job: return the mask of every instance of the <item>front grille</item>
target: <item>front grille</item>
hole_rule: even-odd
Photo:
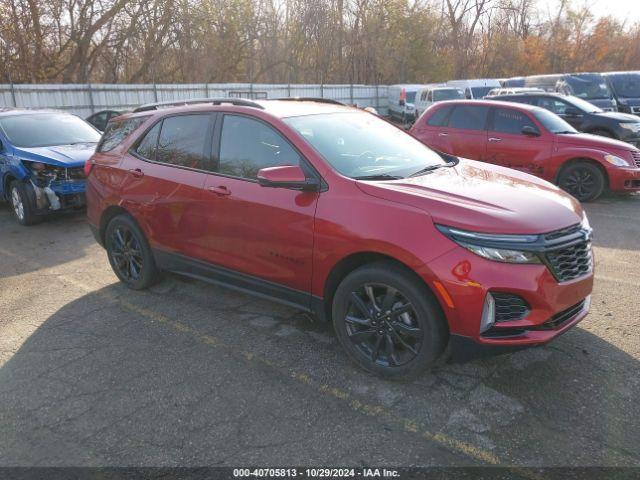
[[[545,256],[552,272],[559,282],[566,282],[578,278],[591,272],[593,268],[593,262],[591,244],[588,240],[563,248],[547,252]]]
[[[516,295],[505,293],[492,292],[491,294],[495,302],[495,322],[504,322],[523,319],[529,313],[530,308],[524,299]]]
[[[570,235],[575,233],[581,229],[581,224],[574,224],[574,225],[558,230],[548,233],[544,235],[545,240],[554,240],[566,236]]]
[[[84,167],[74,167],[70,168],[66,168],[66,179],[69,180],[85,179],[84,171]]]
[[[638,114],[640,114],[640,106],[636,106],[632,107],[632,112]]]
[[[640,151],[639,151],[635,150],[637,151],[632,151],[631,153],[636,166],[639,168],[640,168]]]
[[[582,300],[582,301],[575,305],[563,311],[556,314],[548,321],[543,324],[532,329],[536,330],[550,330],[555,329],[561,327],[565,323],[571,320],[582,311],[585,305],[586,300]]]

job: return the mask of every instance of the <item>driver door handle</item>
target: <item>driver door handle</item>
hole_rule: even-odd
[[[490,142],[498,142],[502,141],[502,139],[497,137],[491,137],[487,140]]]
[[[442,132],[438,133],[438,136],[443,137],[447,137],[448,135],[448,133]]]
[[[211,186],[207,188],[210,192],[217,194],[215,195],[223,196],[227,196],[231,194],[231,191],[225,186]]]

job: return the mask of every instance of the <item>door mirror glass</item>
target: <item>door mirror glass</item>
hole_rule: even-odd
[[[540,134],[539,132],[536,128],[529,125],[526,125],[522,127],[522,134],[526,136],[536,137],[541,135]]]
[[[259,170],[257,176],[259,184],[264,187],[297,189],[302,190],[318,191],[320,184],[315,178],[307,179],[301,167],[297,166],[277,166],[264,168]]]

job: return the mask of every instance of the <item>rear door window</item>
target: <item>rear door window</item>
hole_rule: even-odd
[[[486,122],[489,110],[489,107],[483,106],[460,105],[455,107],[448,122],[448,126],[452,128],[468,130],[475,130],[480,131],[485,130]]]
[[[162,123],[157,146],[155,161],[183,167],[202,169],[206,168],[206,149],[211,117],[209,114],[196,114],[192,115],[183,115],[165,118]]]
[[[225,115],[221,133],[218,171],[223,174],[255,180],[259,170],[268,167],[289,165],[296,166],[301,164],[300,156],[294,148],[276,131],[262,122],[244,116],[232,115]]]
[[[521,135],[523,127],[528,126],[532,127],[537,131],[538,129],[535,124],[526,113],[517,110],[505,108],[496,108],[494,112],[493,125],[493,131],[508,134]]]
[[[427,121],[427,124],[431,126],[445,126],[447,119],[452,108],[451,106],[447,106],[438,109]]]
[[[156,159],[156,152],[158,136],[162,122],[158,122],[152,129],[147,132],[142,140],[138,145],[136,149],[136,154],[141,157],[148,160],[155,161]]]

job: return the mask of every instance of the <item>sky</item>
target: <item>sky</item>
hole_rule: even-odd
[[[640,0],[577,0],[576,4],[579,5],[583,4],[589,6],[596,17],[611,15],[620,20],[625,20],[629,23],[634,23],[640,20]],[[554,11],[558,4],[558,0],[538,0],[540,8],[543,12],[550,11]]]

